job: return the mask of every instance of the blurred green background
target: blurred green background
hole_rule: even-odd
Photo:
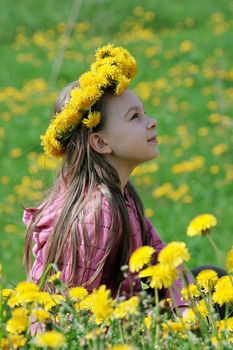
[[[98,47],[110,43],[126,47],[138,61],[138,74],[131,87],[144,102],[147,113],[157,118],[160,149],[160,156],[154,161],[143,164],[131,177],[145,204],[146,212],[164,241],[181,240],[186,241],[192,255],[190,266],[208,263],[219,263],[206,238],[188,238],[185,231],[191,219],[200,213],[210,213],[216,216],[218,224],[211,235],[224,255],[232,245],[233,219],[232,211],[233,181],[232,147],[233,143],[233,48],[232,44],[233,24],[233,2],[228,0],[193,1],[189,0],[147,0],[141,1],[81,0],[32,0],[13,1],[2,0],[0,15],[1,66],[0,79],[0,137],[1,157],[0,180],[1,189],[0,210],[0,262],[3,266],[6,284],[15,283],[25,278],[22,258],[25,229],[22,220],[23,207],[36,206],[43,197],[43,192],[52,182],[56,175],[57,161],[45,158],[41,149],[39,137],[46,129],[57,94],[64,85],[75,79],[88,68]]]

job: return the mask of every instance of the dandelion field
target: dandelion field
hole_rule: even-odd
[[[2,288],[2,273],[0,269],[0,348],[4,350],[15,349],[74,349],[100,349],[117,350],[162,349],[175,350],[180,348],[190,350],[230,349],[233,342],[233,275],[233,246],[229,252],[225,262],[229,275],[218,277],[216,271],[208,269],[202,271],[188,285],[186,281],[187,274],[191,276],[185,267],[185,263],[189,260],[190,254],[184,242],[177,242],[173,241],[159,252],[157,265],[151,265],[151,260],[155,250],[149,246],[143,246],[134,251],[129,260],[129,266],[123,268],[125,277],[131,273],[138,277],[146,279],[141,292],[126,299],[120,295],[113,299],[110,291],[103,284],[90,293],[81,285],[70,289],[60,280],[61,272],[57,272],[47,279],[47,292],[41,290],[46,271],[39,286],[29,281],[20,281],[15,288]],[[174,298],[175,289],[172,285],[178,276],[184,280],[181,295],[186,309],[179,308]],[[206,232],[203,218],[198,231],[195,227],[197,218],[192,221],[189,226],[189,235],[210,235],[210,231]],[[159,291],[164,288],[168,289],[170,297],[159,299]],[[210,229],[216,224],[215,218],[210,216],[205,220],[209,221]],[[223,314],[221,318],[217,308],[222,307]]]
[[[148,216],[164,241],[182,240],[187,242],[191,253],[190,266],[211,263],[219,263],[209,243],[205,238],[197,237],[191,240],[186,239],[186,228],[190,220],[196,215],[209,212],[217,217],[218,224],[213,234],[219,248],[225,255],[232,245],[233,220],[232,216],[233,176],[232,151],[233,139],[232,99],[233,95],[233,49],[231,44],[233,29],[233,2],[208,0],[204,3],[188,1],[154,1],[150,0],[129,2],[119,1],[115,3],[107,0],[95,1],[83,1],[71,32],[66,23],[74,2],[69,0],[65,3],[58,1],[47,2],[35,0],[32,4],[25,0],[20,5],[4,0],[0,18],[4,30],[1,34],[2,50],[1,61],[0,109],[1,113],[0,124],[1,169],[0,174],[1,193],[0,208],[1,215],[0,228],[0,262],[3,266],[5,285],[14,285],[25,278],[22,260],[25,229],[21,221],[22,207],[35,206],[41,199],[44,191],[54,179],[58,162],[43,157],[39,137],[46,129],[57,93],[67,83],[74,80],[88,68],[97,47],[110,42],[128,48],[138,63],[138,73],[131,87],[144,102],[147,113],[157,117],[160,153],[156,160],[141,166],[132,174],[132,180],[141,195]]]

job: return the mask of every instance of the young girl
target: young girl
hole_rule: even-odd
[[[41,141],[48,156],[63,156],[63,162],[58,176],[48,196],[38,208],[29,208],[25,210],[23,219],[28,228],[25,244],[25,259],[28,278],[38,283],[48,264],[54,262],[62,273],[60,278],[70,286],[85,286],[89,292],[103,283],[111,290],[113,298],[119,293],[128,296],[141,290],[140,280],[131,274],[125,279],[120,268],[127,263],[132,252],[143,245],[149,245],[155,247],[154,263],[156,263],[158,254],[165,245],[161,240],[149,221],[144,215],[143,205],[136,191],[130,182],[129,177],[134,168],[142,163],[155,158],[158,154],[158,145],[156,132],[157,122],[145,114],[142,101],[127,87],[136,73],[136,62],[127,50],[107,45],[97,51],[95,62],[91,65],[91,69],[65,88],[58,97],[53,118]],[[177,306],[185,306],[176,290],[182,287],[182,281],[178,279],[173,287]],[[31,246],[34,242],[33,252],[35,260],[31,269]]]

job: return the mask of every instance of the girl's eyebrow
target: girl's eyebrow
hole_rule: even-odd
[[[130,111],[134,110],[135,111],[140,111],[138,110],[143,109],[143,105],[141,106],[134,106],[130,108],[129,109],[125,114],[124,117],[125,119],[126,117]]]

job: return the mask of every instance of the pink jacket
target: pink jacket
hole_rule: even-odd
[[[33,252],[35,259],[31,272],[31,279],[36,283],[38,283],[45,267],[44,265],[47,240],[59,211],[58,209],[61,199],[58,198],[49,208],[44,216],[40,220],[35,229],[33,236],[34,247]],[[95,254],[84,274],[83,279],[83,283],[89,280],[91,276],[95,273],[97,264],[102,258],[106,250],[106,245],[108,238],[111,222],[111,214],[107,198],[103,195],[102,201],[101,240],[100,245],[96,247]],[[108,256],[101,272],[87,289],[90,291],[104,283],[111,291],[114,298],[118,292],[114,286],[114,277],[113,272],[120,238],[119,234],[119,239],[115,242],[114,247]],[[124,193],[128,211],[131,235],[130,256],[133,251],[142,246],[141,230],[134,201],[130,196],[126,188]],[[123,280],[119,294],[124,294],[128,296],[135,294],[141,290],[140,280],[133,274],[129,274],[127,278]],[[145,217],[145,222],[149,239],[149,245],[155,248],[154,262],[157,263],[157,255],[165,245],[161,240],[149,220]],[[87,203],[87,212],[84,221],[88,234],[91,247],[95,247],[95,236],[93,218],[94,207],[92,201]],[[187,306],[180,298],[180,294],[177,290],[181,290],[182,286],[182,280],[178,279],[174,285],[173,291],[176,305],[181,306]],[[33,218],[33,214],[39,209],[36,208],[26,208],[23,217],[24,224],[28,227]],[[65,283],[68,279],[71,263],[69,260],[69,251],[64,260],[65,262],[61,277]],[[77,273],[79,277],[84,261],[84,247],[81,233],[81,246],[78,255],[79,267]],[[78,222],[78,231],[82,233],[82,226]]]

